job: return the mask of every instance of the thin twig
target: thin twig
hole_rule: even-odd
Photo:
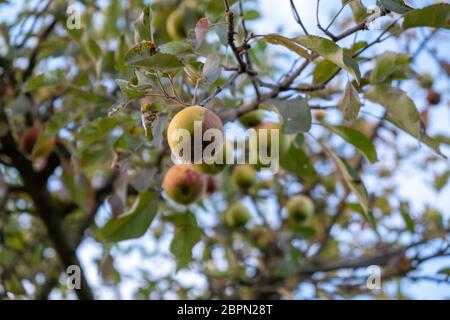
[[[299,24],[303,31],[306,35],[310,35],[309,34],[303,23],[299,14],[293,1],[294,0],[290,0],[291,9],[293,14],[294,18],[298,24]]]
[[[331,20],[327,27],[324,29],[329,30],[334,23],[338,17],[342,12],[345,7],[343,4],[340,9]]]
[[[203,100],[201,103],[201,105],[206,105],[219,94],[226,88],[227,88],[233,84],[234,82],[241,74],[237,72],[234,72],[223,85],[216,88],[214,92]]]

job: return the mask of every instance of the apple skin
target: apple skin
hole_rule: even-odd
[[[202,137],[205,132],[210,129],[216,129],[220,131],[223,138],[223,133],[224,131],[221,119],[212,111],[206,108],[196,105],[194,106],[186,107],[175,115],[170,122],[167,131],[167,135],[168,143],[173,153],[175,148],[180,141],[175,139],[174,134],[178,129],[185,129],[190,133],[191,139],[191,155],[174,154],[176,157],[182,161],[192,163],[194,159],[194,126],[196,121],[200,121],[202,124]],[[210,142],[202,142],[202,155],[204,149]]]
[[[239,118],[239,122],[246,128],[252,128],[257,126],[263,123],[264,117],[264,111],[262,110],[254,110],[244,114],[240,117]]]
[[[234,155],[233,145],[230,141],[226,140],[223,146],[222,152],[218,152],[214,158],[214,162],[210,163],[204,162],[200,164],[195,164],[196,168],[203,173],[207,175],[213,176],[218,174],[224,170],[227,165],[227,157],[231,157],[231,160]],[[222,156],[222,160],[218,158]]]
[[[171,167],[166,173],[163,182],[163,190],[170,199],[180,204],[187,205],[199,200],[204,194],[206,190],[207,184],[206,177],[191,164],[179,164]]]
[[[310,198],[304,195],[297,195],[288,200],[286,207],[289,219],[294,222],[301,223],[305,222],[313,215],[314,211],[314,204]]]
[[[267,149],[266,150],[265,154],[270,157],[271,155],[272,145],[277,142],[278,148],[278,158],[288,151],[291,141],[289,137],[283,133],[283,128],[280,123],[270,122],[266,122],[259,125],[255,128],[257,137],[257,144],[258,160],[256,164],[255,163],[255,168],[259,169],[269,167],[270,163],[265,165],[260,162],[259,155],[261,148]],[[278,141],[272,141],[272,130],[277,130],[279,134],[279,138]],[[261,140],[265,133],[266,141]]]
[[[240,228],[245,226],[251,219],[251,214],[249,210],[245,205],[240,202],[238,202],[233,204],[225,211],[224,216],[224,221],[227,226],[231,228]]]
[[[232,178],[234,182],[238,188],[244,191],[248,191],[251,188],[256,185],[257,181],[257,178],[256,171],[253,166],[244,164],[242,165],[237,165],[234,169],[232,174]]]

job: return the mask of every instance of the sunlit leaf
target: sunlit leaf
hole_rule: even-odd
[[[316,85],[317,84],[323,83],[329,79],[339,70],[338,66],[332,62],[328,60],[322,60],[317,63],[315,68],[313,72],[313,81]]]
[[[420,136],[420,115],[413,101],[407,96],[405,92],[399,89],[382,85],[372,86],[365,94],[366,98],[381,105],[387,109],[388,116],[405,128],[415,136]]]
[[[281,45],[303,57],[310,60],[310,56],[308,52],[294,39],[287,38],[277,34],[269,34],[271,35],[266,35],[262,38],[269,43],[279,45]]]
[[[446,28],[450,28],[450,5],[447,3],[442,3],[438,4],[435,4],[421,9],[413,10],[408,13],[404,16],[403,29],[406,29],[416,27],[421,27],[425,26],[429,27]]]
[[[372,86],[365,94],[366,98],[385,107],[387,111],[386,120],[387,120],[428,146],[441,156],[445,157],[440,150],[440,142],[428,136],[421,130],[420,123],[420,115],[413,101],[402,90],[382,85],[377,86]]]
[[[387,52],[377,57],[375,61],[375,66],[370,75],[370,82],[373,84],[379,84],[385,82],[390,76],[396,72],[408,67],[411,61],[411,57],[406,54],[399,54],[392,52]]]
[[[359,97],[358,93],[350,82],[348,82],[345,89],[342,97],[339,103],[339,107],[344,115],[344,119],[348,121],[352,121],[357,118],[362,104]]]
[[[330,40],[321,37],[309,35],[310,36],[300,36],[295,39],[298,43],[316,53],[340,67],[348,72],[354,77],[356,81],[360,82],[361,76],[360,71],[357,62],[352,59],[349,55],[345,54],[343,49],[339,47],[336,43]]]
[[[343,126],[336,126],[326,125],[326,127],[332,131],[340,136],[355,147],[372,163],[377,162],[377,153],[374,145],[371,140],[362,133],[352,128]]]

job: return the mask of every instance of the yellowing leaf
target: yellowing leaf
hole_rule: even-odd
[[[292,39],[275,34],[272,34],[264,36],[264,40],[272,44],[281,45],[294,52],[308,60],[310,59],[310,56],[306,50],[294,39]]]
[[[383,85],[379,85],[373,86],[364,94],[366,98],[381,105],[386,108],[388,116],[397,123],[398,123],[409,132],[415,136],[420,136],[420,115],[413,101],[407,96],[405,92],[399,89]]]
[[[323,150],[328,154],[335,164],[336,168],[343,180],[345,185],[354,193],[365,214],[367,215],[369,210],[368,195],[367,191],[361,179],[356,171],[348,164],[346,160],[336,155],[333,151],[323,144],[321,143]]]
[[[411,59],[409,55],[405,54],[399,54],[392,52],[386,52],[376,58],[375,66],[371,73],[370,78],[370,82],[373,84],[379,84],[387,80],[390,76],[396,72],[409,66]]]
[[[382,85],[378,85],[370,88],[365,94],[366,98],[383,106],[387,109],[386,119],[393,124],[404,131],[417,139],[421,142],[428,146],[438,154],[445,157],[440,150],[440,142],[428,136],[421,130],[420,123],[420,115],[414,103],[402,90]]]
[[[358,93],[350,82],[348,82],[344,91],[344,93],[339,103],[339,107],[344,115],[345,120],[350,121],[355,120],[357,117],[361,106],[361,102]]]
[[[351,57],[344,53],[344,50],[340,47],[334,42],[330,40],[321,37],[308,35],[306,36],[300,36],[295,39],[300,44],[323,57],[328,60],[350,73],[356,80],[359,84],[361,77],[361,75],[358,64]]]

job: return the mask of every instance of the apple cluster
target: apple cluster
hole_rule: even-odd
[[[178,148],[181,138],[174,133],[178,130],[187,130],[190,134],[190,140],[194,137],[195,124],[200,125],[202,135],[210,129],[218,130],[223,136],[224,130],[223,124],[219,116],[210,109],[196,105],[183,108],[173,117],[168,126],[167,135],[168,144],[172,152],[172,156],[176,159],[175,164],[169,168],[164,177],[162,188],[166,196],[171,200],[182,205],[189,205],[199,200],[206,194],[210,194],[216,191],[216,185],[214,177],[223,171],[235,156],[234,144],[224,138],[216,152],[211,154],[212,159],[203,159],[195,162],[191,154],[184,154],[182,149]],[[254,128],[258,134],[264,128],[263,134],[269,135],[262,142],[258,141],[257,145],[258,149],[263,147],[269,150],[272,143],[270,130],[284,131],[282,124],[274,122],[264,122],[264,111],[259,109],[245,114],[239,118],[240,124],[246,128]],[[258,186],[258,177],[257,170],[267,167],[258,161],[256,164],[232,164],[231,180],[238,189],[245,194]],[[310,218],[314,211],[314,205],[310,198],[304,195],[296,195],[287,202],[286,209],[289,220],[295,223],[304,223]],[[240,228],[246,225],[251,219],[251,212],[242,202],[236,202],[225,211],[222,218],[223,223],[231,228]],[[281,154],[288,150],[290,143],[289,136],[280,133],[278,143]],[[202,141],[201,145],[202,151],[207,148],[209,144]],[[190,143],[194,148],[194,139]],[[261,188],[266,181],[261,181]],[[205,157],[204,153],[200,154]]]

